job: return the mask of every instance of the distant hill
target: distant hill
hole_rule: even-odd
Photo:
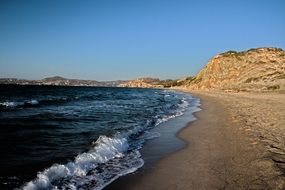
[[[41,80],[30,80],[11,78],[1,78],[0,80],[0,84],[8,84],[27,85],[44,85],[63,86],[99,86],[112,87],[116,87],[120,85],[121,83],[125,83],[127,81],[120,81],[122,80],[114,81],[101,81],[89,80],[73,79],[69,79],[58,76],[53,76],[55,77],[51,77],[45,78]]]
[[[46,82],[50,81],[48,82],[55,81],[60,81],[61,79],[61,81],[65,80],[69,80],[68,79],[58,76],[53,76],[55,77],[50,77],[42,79],[42,81],[48,81]]]
[[[220,54],[212,58],[208,63],[193,79],[189,80],[187,85],[184,86],[190,89],[215,89],[239,91],[262,91],[281,90],[285,90],[285,51],[279,48],[256,48],[240,52],[230,51]]]

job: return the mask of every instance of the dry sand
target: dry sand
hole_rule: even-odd
[[[124,187],[124,189],[144,190],[157,189],[165,190],[181,189],[185,190],[200,189],[285,189],[285,94],[262,94],[240,93],[206,92],[197,91],[193,93],[201,99],[202,107],[203,111],[197,113],[198,120],[191,123],[177,135],[187,142],[187,146],[181,150],[164,158],[156,164],[152,170],[146,174],[142,175],[131,183]]]

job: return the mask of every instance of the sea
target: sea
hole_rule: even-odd
[[[159,126],[183,115],[199,105],[199,100],[188,94],[171,90],[153,89],[90,87],[35,86],[0,85],[0,189],[22,189],[26,190],[47,189],[89,189],[98,190],[102,189],[120,177],[134,172],[144,166],[144,160],[141,154],[141,150],[148,141],[155,138],[160,138],[160,133]]]

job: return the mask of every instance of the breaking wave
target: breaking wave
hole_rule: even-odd
[[[154,127],[173,118],[183,115],[183,114],[189,106],[189,99],[183,98],[181,100],[175,109],[171,106],[167,108],[168,112],[156,115],[153,119],[148,120],[145,125],[137,125],[130,129],[118,132],[111,136],[101,136],[94,142],[92,142],[92,148],[87,152],[77,155],[74,160],[64,164],[55,164],[41,172],[38,172],[37,177],[33,180],[24,184],[21,189],[27,190],[48,189],[93,189],[98,190],[103,188],[121,176],[131,173],[143,166],[144,162],[139,151],[146,140],[159,137],[161,135],[156,132],[151,132],[148,130]],[[166,94],[165,99],[169,96]]]
[[[127,138],[123,137],[117,133],[114,137],[100,136],[97,141],[93,143],[93,148],[88,152],[80,154],[75,158],[75,160],[66,164],[55,164],[52,166],[37,174],[37,178],[25,184],[22,189],[26,190],[47,189],[81,189],[79,188],[88,189],[101,189],[119,177],[135,171],[142,166],[144,163],[138,150],[130,150]]]

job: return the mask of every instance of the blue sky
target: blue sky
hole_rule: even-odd
[[[69,78],[104,80],[129,79],[146,76],[163,78],[178,78],[196,74],[207,62],[213,55],[229,50],[244,50],[256,47],[279,47],[285,50],[285,0],[279,0],[217,0],[213,1],[199,0],[96,0],[89,1],[58,0],[0,0],[0,77],[11,77],[31,79],[39,79],[50,76],[58,75]]]

